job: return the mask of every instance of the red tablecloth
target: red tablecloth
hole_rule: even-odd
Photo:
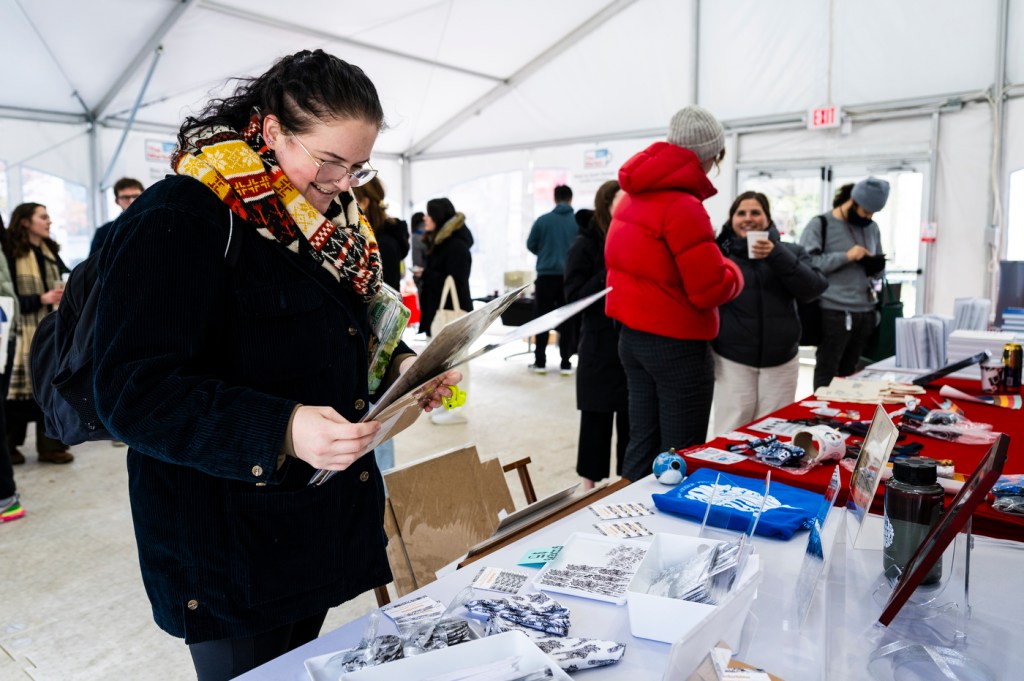
[[[1024,473],[1024,412],[962,401],[953,400],[963,409],[969,420],[992,424],[994,430],[1011,436],[1004,473]],[[728,473],[751,477],[763,477],[766,470],[772,470],[772,480],[821,493],[825,491],[833,473],[834,463],[828,462],[802,475],[795,475],[782,468],[769,467],[752,459],[729,465],[718,464],[692,458],[682,452],[687,461],[688,470],[710,467]],[[899,443],[919,442],[924,446],[919,454],[936,459],[953,459],[957,472],[969,477],[990,447],[986,445],[966,445],[907,434]],[[989,536],[1024,541],[1024,517],[1008,515],[993,510],[990,503],[985,503],[976,511],[973,524],[973,532]],[[928,388],[923,405],[935,409],[935,403],[926,398],[940,399],[938,385],[949,384],[971,394],[979,393],[977,382],[948,379],[941,379],[936,386]],[[787,419],[813,418],[809,407],[800,406],[800,401],[816,399],[809,396],[757,420],[771,416]],[[852,409],[859,411],[862,419],[870,419],[874,412],[874,405],[830,401],[829,406],[843,410]],[[837,503],[845,504],[851,473],[840,466],[842,489]],[[880,484],[872,508],[872,512],[881,513],[884,487]],[[731,442],[721,438],[717,438],[704,445],[724,449]],[[737,430],[760,436],[766,435],[745,427]],[[899,405],[885,405],[888,412],[896,410]],[[851,441],[859,443],[861,438],[853,437]],[[947,504],[953,497],[947,495]]]

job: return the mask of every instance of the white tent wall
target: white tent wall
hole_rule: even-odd
[[[935,313],[952,315],[954,299],[959,297],[986,296],[989,277],[990,252],[986,244],[991,196],[989,181],[992,155],[991,107],[985,103],[966,106],[961,113],[941,115],[936,190],[936,210],[937,234],[931,280],[932,294],[926,309]]]
[[[1004,174],[1001,186],[1005,203],[1008,209],[1005,219],[1007,225],[1005,251],[1011,260],[1024,260],[1024,98],[1015,98],[1007,103],[1006,116],[1007,126],[1004,150]],[[1017,195],[1011,197],[1010,192],[1011,187],[1010,180],[1015,172],[1019,174],[1016,183],[1019,188]]]

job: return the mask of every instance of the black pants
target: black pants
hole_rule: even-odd
[[[608,477],[610,472],[611,446],[614,426],[616,440],[616,474],[621,476],[627,447],[629,442],[629,419],[627,411],[611,412],[602,412],[580,411],[580,431],[576,472],[583,478],[596,482]]]
[[[256,636],[203,642],[189,645],[197,675],[198,681],[227,681],[267,662],[316,638],[328,613],[324,612]]]
[[[701,340],[680,340],[651,334],[623,327],[619,341],[619,354],[628,381],[630,436],[622,475],[632,482],[651,474],[653,461],[657,454],[670,448],[683,449],[706,441],[714,388],[714,365],[709,342]]]
[[[855,372],[865,346],[876,325],[876,315],[875,311],[863,312],[846,312],[823,309],[821,313],[822,319],[822,330],[820,342],[816,350],[816,364],[813,380],[814,389],[829,385],[835,376],[845,377]],[[848,313],[850,317],[850,329],[846,329]]]
[[[564,279],[562,275],[538,275],[535,284],[535,315],[540,316],[565,305],[564,290]],[[577,351],[577,344],[574,320],[568,320],[557,327],[559,338],[559,347],[562,362],[568,362]],[[542,367],[546,365],[546,349],[548,342],[548,333],[541,333],[536,336],[535,355],[535,366]]]
[[[27,432],[28,423],[34,422],[36,435],[36,449],[39,454],[44,454],[68,450],[68,446],[58,440],[51,438],[45,434],[45,426],[42,411],[34,399],[20,399],[5,401],[6,423],[6,443],[9,452],[25,443]]]
[[[5,499],[15,494],[16,488],[10,456],[10,449],[5,436],[4,442],[0,442],[0,499]],[[13,333],[8,348],[8,360],[4,373],[0,378],[0,396],[5,397],[9,387],[15,348]],[[7,431],[5,409],[0,408],[0,427],[6,435]]]

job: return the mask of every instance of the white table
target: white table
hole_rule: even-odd
[[[881,571],[881,552],[857,550],[841,544],[835,552],[839,559],[819,581],[812,605],[803,627],[790,620],[796,580],[806,551],[807,533],[802,531],[789,541],[755,538],[765,574],[744,629],[743,660],[791,681],[827,679],[870,679],[862,658],[870,651],[869,642],[880,639],[886,630],[873,625],[882,609],[868,594]],[[1024,613],[1024,544],[977,537],[972,558],[972,647],[977,640],[977,652],[987,654],[986,662],[1002,670],[1001,678],[1021,678],[1020,670],[1024,669],[1024,650],[1020,613]],[[662,679],[671,645],[632,637],[625,607],[561,594],[551,595],[572,611],[570,635],[619,641],[627,645],[625,656],[619,664],[580,673],[591,681]],[[585,508],[399,600],[426,594],[445,604],[472,581],[481,566],[514,567],[529,549],[562,544],[571,532],[598,532],[592,526],[597,516]],[[309,681],[302,660],[356,645],[366,627],[364,616],[238,678],[247,681]],[[699,523],[659,512],[641,520],[652,531],[694,536],[699,532]],[[596,503],[639,501],[652,505],[650,494],[668,490],[650,476]],[[825,531],[826,548],[841,531],[843,510],[834,510]],[[394,625],[385,616],[379,633],[394,633]],[[478,592],[484,597],[501,597],[494,592]],[[529,582],[523,591],[533,590]]]

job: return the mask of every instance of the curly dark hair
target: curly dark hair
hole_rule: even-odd
[[[383,110],[375,86],[361,69],[321,50],[304,50],[280,59],[264,74],[254,78],[237,78],[239,84],[231,96],[221,99],[213,99],[199,115],[187,117],[179,130],[178,141],[182,148],[193,131],[216,125],[224,125],[240,131],[249,121],[255,108],[264,116],[271,114],[276,116],[286,130],[298,134],[306,133],[315,122],[345,119],[365,120],[376,125],[379,131],[385,128]]]
[[[731,237],[734,233],[732,227],[732,220],[741,203],[746,200],[755,200],[760,204],[769,225],[773,225],[770,209],[769,199],[765,194],[755,191],[746,191],[737,196],[730,207],[727,220],[723,225],[719,234],[718,238]]]
[[[17,205],[12,213],[9,226],[6,230],[3,240],[3,251],[12,260],[23,256],[31,251],[28,228],[37,209],[41,208],[45,209],[44,205],[30,202]],[[56,254],[60,249],[59,244],[50,238],[44,238],[43,241],[52,253]]]

